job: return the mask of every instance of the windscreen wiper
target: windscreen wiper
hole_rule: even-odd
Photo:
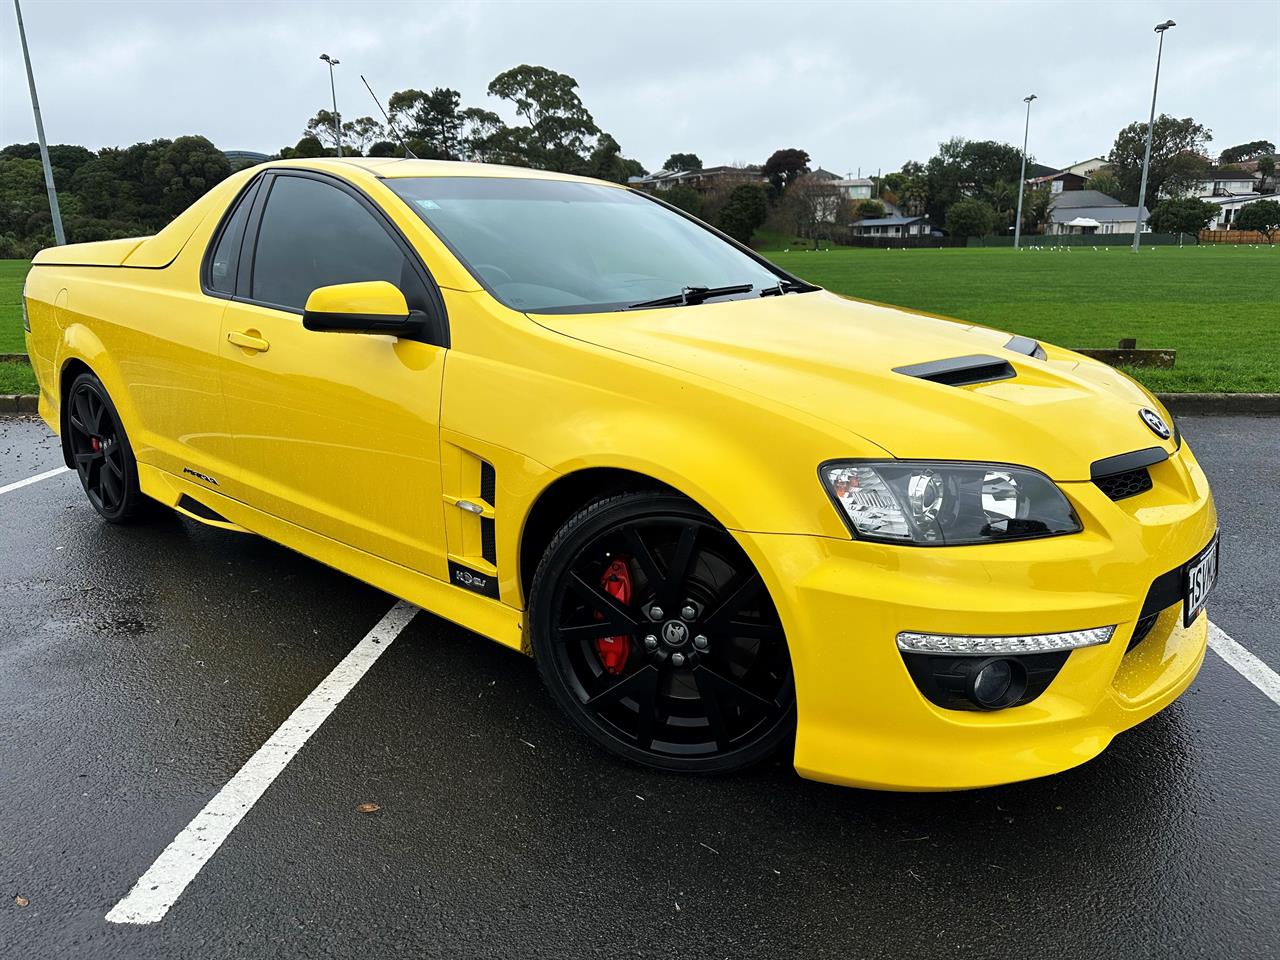
[[[760,294],[761,297],[774,296],[782,295],[789,292],[804,292],[810,290],[810,286],[795,280],[787,279],[781,279],[776,285],[761,289]]]
[[[684,287],[680,293],[628,305],[627,309],[635,309],[655,307],[695,305],[714,297],[751,292],[754,288],[754,284],[742,284],[717,287],[695,286]]]

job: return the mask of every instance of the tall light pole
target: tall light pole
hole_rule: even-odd
[[[328,63],[331,83],[331,93],[333,105],[333,121],[337,156],[342,157],[341,131],[336,100],[336,90],[334,84],[333,68],[340,64],[339,60],[331,57],[326,53],[320,55],[320,59]]]
[[[1159,36],[1157,60],[1151,107],[1137,209],[1135,213],[1135,233],[1132,248],[1133,252],[1138,252],[1140,248],[1140,240],[1143,224],[1142,211],[1144,207],[1152,142],[1157,90],[1164,32],[1176,25],[1174,21],[1169,20],[1155,26],[1154,30]]]
[[[15,10],[24,58],[45,180],[56,244],[63,246],[66,242],[42,120],[19,1],[14,0]]]
[[[1015,230],[1014,246],[1015,250],[1020,249],[1021,217],[1025,180],[1029,126],[1029,118],[1031,102],[1038,98],[1034,93],[1024,98],[1026,105],[1026,122],[1024,128],[1024,144],[1022,153],[1021,176],[1020,174]]]

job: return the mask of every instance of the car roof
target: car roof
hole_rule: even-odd
[[[550,171],[505,165],[456,161],[411,159],[390,157],[334,157],[326,158],[280,160],[266,163],[262,167],[279,166],[323,170],[341,174],[355,167],[381,179],[393,179],[413,177],[475,177],[537,179],[590,183],[619,188],[623,186],[617,183]]]

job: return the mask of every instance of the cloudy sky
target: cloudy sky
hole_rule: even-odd
[[[1280,4],[1275,0],[1191,2],[1098,0],[805,2],[449,2],[162,0],[151,2],[24,0],[23,9],[49,140],[96,147],[201,132],[222,147],[274,151],[299,139],[307,118],[329,101],[327,68],[316,58],[323,51],[342,59],[337,72],[339,107],[350,117],[376,112],[358,77],[362,72],[384,98],[395,89],[452,86],[466,102],[503,110],[484,96],[490,78],[519,63],[541,64],[572,75],[596,121],[651,170],[674,151],[694,151],[707,163],[759,162],[777,147],[800,146],[819,164],[842,173],[897,169],[906,159],[926,159],[950,135],[1020,142],[1024,95],[1035,92],[1030,153],[1057,166],[1107,152],[1120,126],[1147,116],[1156,49],[1155,23],[1170,17],[1179,24],[1167,37],[1158,108],[1209,125],[1216,149],[1255,139],[1280,140]],[[7,2],[0,13],[0,144],[35,139],[13,12]]]

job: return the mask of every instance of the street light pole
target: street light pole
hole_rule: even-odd
[[[1020,249],[1021,217],[1025,180],[1029,126],[1030,103],[1038,97],[1033,94],[1023,98],[1026,105],[1026,120],[1024,128],[1024,142],[1021,167],[1015,228],[1014,250]]]
[[[63,246],[66,242],[42,120],[19,1],[14,0],[15,9],[27,75],[45,181],[56,243]]]
[[[1143,166],[1137,208],[1135,212],[1135,233],[1132,248],[1133,252],[1139,252],[1143,222],[1142,211],[1144,207],[1149,168],[1149,163],[1152,145],[1154,120],[1164,31],[1176,25],[1174,21],[1169,20],[1155,26],[1154,30],[1159,36],[1157,60]]]
[[[334,84],[333,68],[340,64],[340,60],[330,57],[327,53],[320,55],[320,59],[328,63],[331,83],[331,93],[333,105],[333,121],[337,156],[342,157],[341,131],[336,100],[336,90]]]

